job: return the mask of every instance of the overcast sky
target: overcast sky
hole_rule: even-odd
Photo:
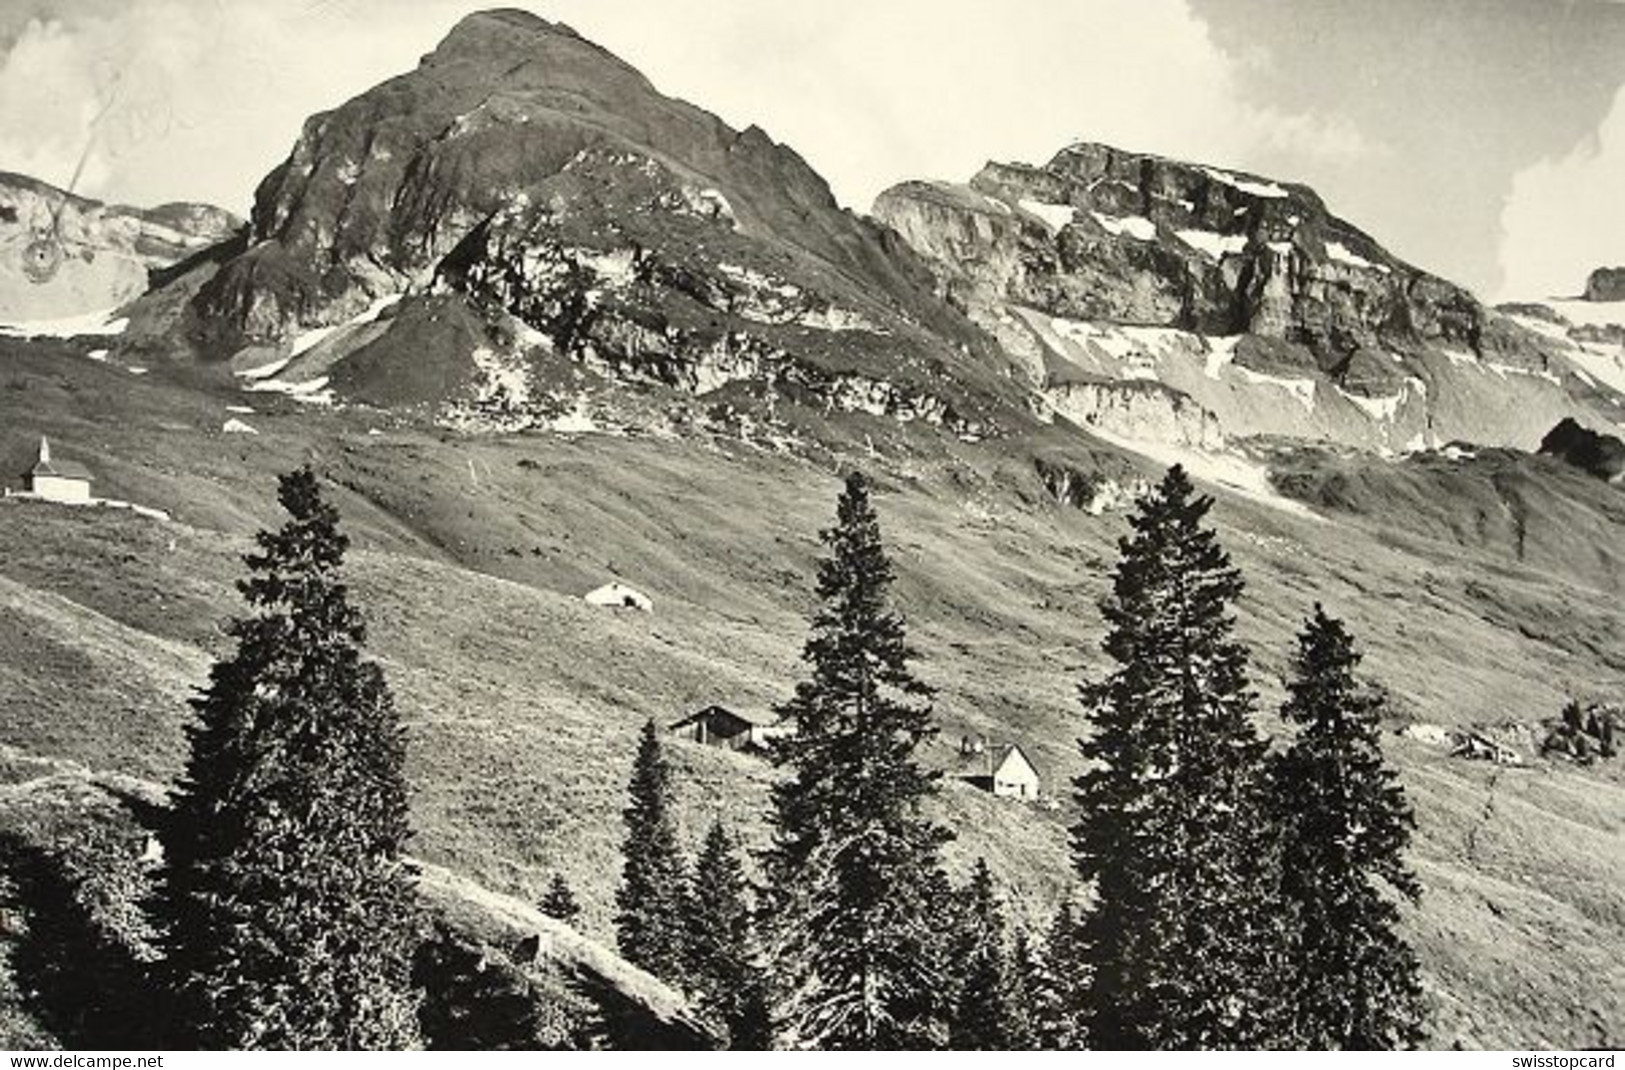
[[[1373,233],[1395,253],[1495,298],[1576,292],[1590,267],[1625,260],[1625,5],[1609,0],[825,0],[539,0],[519,5],[570,25],[641,69],[662,90],[712,110],[737,127],[753,122],[797,148],[851,208],[866,211],[876,192],[905,177],[967,179],[987,158],[1041,162],[1067,143],[1084,138],[1311,183],[1338,213]],[[474,3],[450,0],[3,0],[0,20],[0,166],[66,186],[84,157],[78,188],[91,196],[144,204],[198,198],[247,214],[257,180],[287,154],[303,119],[414,65]]]

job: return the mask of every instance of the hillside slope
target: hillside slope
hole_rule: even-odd
[[[841,466],[861,461],[881,479],[881,518],[900,573],[898,592],[943,729],[927,758],[950,774],[938,812],[956,831],[955,867],[986,855],[1027,924],[1039,925],[1068,888],[1066,787],[1086,725],[1073,697],[1079,674],[1103,670],[1098,613],[1122,520],[1055,504],[1023,462],[976,445],[880,460],[857,451],[815,462],[719,436],[671,440],[591,434],[462,437],[352,409],[314,412],[291,403],[251,415],[261,434],[227,439],[217,428],[229,393],[212,396],[157,372],[139,378],[64,350],[32,345],[9,350],[10,396],[29,399],[6,439],[17,450],[48,428],[126,496],[173,511],[172,524],[120,513],[1,501],[0,744],[164,780],[179,767],[186,697],[224,643],[217,624],[238,609],[232,585],[253,528],[273,522],[274,473],[311,458],[325,469],[356,545],[351,580],[408,723],[417,853],[487,887],[533,902],[555,870],[565,871],[585,900],[584,932],[607,937],[619,842],[615,823],[638,728],[649,716],[665,724],[710,701],[760,714],[788,695],[798,673],[819,530],[828,523]],[[1347,619],[1370,653],[1368,669],[1394,690],[1405,724],[1489,728],[1553,717],[1566,695],[1617,696],[1624,673],[1618,562],[1567,561],[1569,531],[1619,531],[1618,490],[1552,460],[1529,472],[1549,496],[1523,518],[1522,559],[1510,525],[1497,527],[1496,468],[1423,459],[1400,466],[1371,460],[1309,498],[1337,523],[1223,495],[1215,517],[1251,584],[1240,611],[1266,704],[1276,701],[1292,632],[1316,599]],[[1621,770],[1535,761],[1515,769],[1456,759],[1423,736],[1387,738],[1421,818],[1416,860],[1430,893],[1409,920],[1439,1006],[1434,1044],[1571,1046],[1618,1043],[1620,967],[1607,956],[1625,937]],[[722,814],[760,846],[771,767],[746,756],[674,742],[686,839]],[[1038,763],[1057,810],[996,801],[963,781],[957,741],[966,735],[1020,743]],[[580,596],[613,576],[652,596],[653,615],[600,610]],[[1576,972],[1593,978],[1598,1001],[1582,1007],[1569,998]],[[1433,519],[1397,523],[1416,501],[1427,501]]]

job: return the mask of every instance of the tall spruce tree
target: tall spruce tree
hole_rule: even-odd
[[[230,624],[236,653],[214,665],[207,690],[192,703],[199,719],[189,730],[191,753],[163,836],[167,868],[158,907],[167,955],[163,970],[170,996],[172,1045],[191,1048],[396,1049],[417,1044],[416,1001],[409,977],[418,921],[414,890],[400,859],[409,831],[403,767],[405,739],[382,671],[359,654],[365,628],[338,574],[348,542],[308,466],[281,477],[278,499],[290,518],[280,530],[258,535],[259,552],[245,557],[251,575],[238,586],[255,612]]]
[[[1343,624],[1318,606],[1299,637],[1289,695],[1280,714],[1300,731],[1296,740],[1273,764],[1274,815],[1282,830],[1282,890],[1298,925],[1288,969],[1298,1042],[1309,1048],[1380,1049],[1415,1046],[1422,1038],[1423,1004],[1416,957],[1399,933],[1395,896],[1418,900],[1421,886],[1402,857],[1416,822],[1395,773],[1385,765],[1380,748],[1380,721],[1385,702],[1384,693],[1354,676],[1361,658]]]
[[[681,988],[684,984],[686,960],[686,874],[679,847],[670,769],[664,757],[656,725],[651,718],[643,729],[629,784],[629,803],[623,814],[626,831],[623,849],[623,880],[617,892],[615,924],[619,949],[628,961]]]
[[[774,927],[769,960],[781,998],[785,1040],[794,1046],[830,1049],[924,1048],[943,1043],[947,1010],[941,998],[944,942],[932,924],[934,891],[944,886],[939,850],[950,834],[924,817],[921,806],[937,789],[937,775],[920,767],[914,752],[934,734],[928,688],[913,676],[903,622],[888,602],[894,571],[884,552],[866,477],[857,472],[847,478],[834,526],[821,534],[830,554],[819,566],[817,592],[821,600],[803,656],[812,672],[779,711],[799,728],[776,752],[792,774],[774,788],[775,842],[765,858]]]
[[[1083,686],[1082,697],[1096,729],[1081,747],[1091,767],[1075,781],[1081,817],[1072,837],[1078,874],[1095,888],[1096,900],[1083,918],[1080,935],[1089,970],[1081,1015],[1092,1046],[1111,1049],[1253,1047],[1281,1042],[1278,977],[1281,921],[1260,787],[1264,744],[1252,727],[1246,651],[1233,637],[1231,606],[1243,589],[1241,577],[1203,521],[1211,505],[1176,465],[1130,517],[1134,532],[1120,542],[1121,555],[1111,594],[1100,604],[1110,628],[1103,648],[1118,665],[1103,681]]]
[[[730,1049],[762,1049],[771,1044],[771,1034],[764,991],[765,980],[753,957],[752,920],[746,879],[736,845],[720,820],[712,824],[695,865],[688,916],[688,980],[702,1011],[728,1028]]]
[[[1014,959],[1006,934],[1006,918],[985,859],[979,860],[964,894],[964,980],[958,992],[954,1013],[950,1025],[949,1046],[955,1050],[1023,1050],[1033,1048],[1034,1040],[1025,986],[1019,974],[1022,964]]]

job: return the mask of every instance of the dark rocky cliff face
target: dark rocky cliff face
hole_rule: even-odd
[[[1588,277],[1584,292],[1584,299],[1595,302],[1618,302],[1625,301],[1625,267],[1602,267],[1593,271]]]
[[[1557,457],[1603,480],[1614,483],[1625,483],[1625,441],[1618,437],[1595,432],[1581,426],[1571,419],[1565,419],[1548,434],[1540,445],[1540,452]]]

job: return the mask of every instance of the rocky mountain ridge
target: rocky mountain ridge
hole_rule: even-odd
[[[1393,256],[1368,234],[1331,213],[1315,192],[1301,185],[1089,143],[1065,148],[1043,166],[991,163],[964,185],[908,181],[879,196],[874,212],[933,265],[940,292],[1024,363],[1027,380],[1058,413],[1105,430],[1205,449],[1222,437],[1264,435],[1339,442],[1392,453],[1430,448],[1454,438],[1532,448],[1559,419],[1571,415],[1605,426],[1625,417],[1611,384],[1602,389],[1542,333],[1482,305],[1469,292]],[[1166,386],[1154,415],[1124,419],[1124,413],[1145,408],[1147,381]]]
[[[288,158],[260,184],[249,229],[162,289],[132,331],[146,344],[179,337],[207,363],[226,361],[245,388],[314,403],[352,402],[418,413],[459,431],[718,430],[784,449],[813,440],[863,441],[903,424],[971,440],[1077,437],[1074,425],[1158,463],[1223,454],[1204,474],[1250,492],[1270,492],[1258,439],[1339,443],[1394,456],[1461,441],[1532,449],[1565,417],[1605,432],[1625,422],[1625,380],[1601,365],[1612,359],[1511,311],[1487,309],[1463,289],[1403,262],[1300,185],[1083,142],[1039,166],[991,163],[966,185],[908,182],[881,195],[869,220],[840,209],[823,180],[791,149],[658,92],[640,73],[570,29],[518,11],[467,16],[419,66],[309,120]]]
[[[175,264],[205,248],[229,238],[242,222],[226,211],[209,205],[176,202],[148,209],[109,204],[67,192],[28,176],[0,172],[0,323],[13,325],[62,319],[114,309],[147,291],[151,273]]]

